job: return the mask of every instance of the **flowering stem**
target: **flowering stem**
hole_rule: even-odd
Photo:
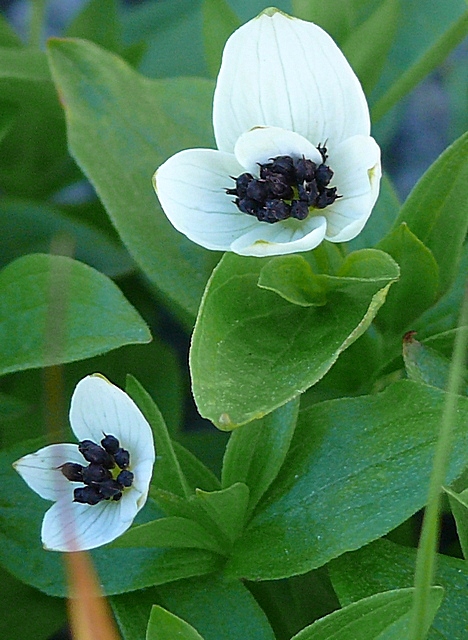
[[[452,433],[457,407],[457,395],[460,391],[465,356],[468,344],[468,281],[467,283],[459,324],[459,330],[456,334],[453,353],[448,378],[446,400],[444,406],[440,432],[436,447],[429,489],[428,501],[425,513],[416,561],[415,578],[414,582],[415,588],[409,640],[424,640],[427,634],[428,626],[427,615],[429,594],[434,577],[439,531],[439,520],[441,497],[441,489],[445,478],[449,457]]]

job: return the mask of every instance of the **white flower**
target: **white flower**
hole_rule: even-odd
[[[313,249],[325,239],[335,243],[351,240],[362,230],[377,199],[381,174],[379,146],[370,135],[369,111],[361,85],[347,61],[330,36],[316,25],[288,16],[275,9],[268,9],[239,29],[227,41],[214,95],[213,124],[218,149],[189,149],[172,156],[155,173],[153,182],[162,207],[173,226],[193,241],[209,249],[231,251],[242,255],[269,256]],[[258,181],[259,167],[280,156],[288,156],[297,161],[304,158],[329,167],[334,174],[330,182],[322,181],[325,201],[319,208],[311,197],[299,217],[288,217],[293,200],[306,200],[306,195],[297,193],[299,184],[304,187],[303,181],[291,180],[293,190],[281,205],[271,203],[271,194],[252,203],[251,199],[237,204],[245,192],[234,194],[235,185],[232,179],[248,172]],[[281,218],[273,223],[263,221],[271,215]],[[326,196],[333,186],[334,197]],[[238,207],[250,210],[250,216]]]
[[[141,412],[128,395],[98,374],[85,377],[78,383],[72,397],[70,412],[70,424],[80,445],[66,443],[47,446],[16,461],[13,466],[31,488],[43,498],[56,502],[44,515],[41,534],[43,544],[46,549],[58,551],[74,551],[90,549],[106,544],[121,535],[132,523],[136,515],[146,502],[155,458],[155,452],[151,428]],[[92,475],[95,481],[86,484],[81,479],[82,473]],[[105,441],[105,449],[99,444],[105,436],[113,436]],[[96,455],[105,459],[103,465],[96,461]],[[77,502],[75,498],[87,500],[96,504]],[[67,479],[65,473],[74,480]]]

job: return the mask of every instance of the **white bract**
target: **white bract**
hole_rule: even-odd
[[[83,482],[70,481],[63,475],[61,467],[66,463],[76,463],[85,467],[88,463],[78,449],[78,445],[69,443],[49,445],[16,461],[13,466],[31,488],[43,498],[55,503],[45,514],[42,525],[41,536],[44,547],[49,550],[62,551],[76,551],[90,549],[106,544],[121,535],[132,523],[136,515],[146,502],[155,458],[155,452],[151,428],[141,412],[128,395],[99,374],[88,376],[79,382],[72,396],[70,412],[70,424],[79,442],[89,440],[97,444],[108,434],[117,438],[122,448],[129,452],[130,458],[128,469],[134,476],[131,486],[123,488],[120,500],[103,500],[96,504],[84,504],[74,501],[74,490],[84,486]]]
[[[343,55],[329,35],[316,25],[286,15],[275,9],[268,9],[236,31],[227,41],[215,90],[213,108],[213,128],[218,149],[192,149],[181,151],[167,160],[155,173],[153,182],[162,207],[173,226],[193,241],[209,249],[228,251],[251,256],[269,256],[313,249],[325,239],[335,243],[351,240],[362,230],[377,199],[381,174],[379,146],[370,135],[370,121],[367,103],[359,81]],[[337,199],[324,208],[310,207],[306,219],[291,218],[269,223],[241,211],[226,190],[235,186],[232,179],[246,172],[259,179],[259,166],[279,156],[290,156],[294,161],[304,157],[318,164],[323,162],[318,146],[327,148],[326,164],[334,173],[329,187],[336,187]]]

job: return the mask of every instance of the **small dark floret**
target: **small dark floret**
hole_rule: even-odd
[[[101,445],[105,450],[108,453],[112,455],[116,453],[120,447],[119,440],[114,436],[110,435],[106,435],[101,441]]]
[[[267,182],[269,189],[269,193],[274,196],[278,198],[285,199],[291,199],[293,196],[293,190],[289,183],[286,181],[285,177],[280,174],[271,173],[267,178]]]
[[[327,188],[321,193],[319,195],[316,200],[315,206],[319,209],[323,209],[334,202],[339,196],[337,196],[336,191],[337,191],[336,186],[332,188]]]
[[[247,188],[246,193],[247,197],[261,203],[268,197],[269,193],[269,184],[264,180],[252,180],[249,184]]]
[[[316,170],[315,174],[315,178],[318,185],[323,188],[327,186],[330,182],[334,174],[334,173],[326,164],[321,164]]]
[[[98,465],[92,462],[88,467],[83,469],[82,476],[83,482],[86,484],[99,483],[104,480],[112,478],[111,472],[107,469],[101,465]]]
[[[122,448],[118,448],[120,449],[114,454],[114,458],[116,463],[121,469],[125,469],[129,465],[130,461],[130,456],[128,451]]]
[[[268,178],[270,174],[275,173],[280,174],[290,181],[294,179],[294,160],[289,156],[279,156],[275,158],[270,158],[271,162],[260,166],[260,174],[261,178]]]
[[[133,484],[134,474],[128,470],[122,470],[117,477],[117,482],[123,487],[129,487]]]
[[[308,206],[313,206],[319,193],[317,185],[314,179],[309,182],[305,182],[303,185],[299,185],[298,189],[299,199],[304,202],[306,202]]]
[[[262,220],[266,222],[272,223],[284,220],[290,217],[290,206],[286,203],[281,200],[275,199],[266,201],[264,209],[262,211],[263,215]]]
[[[238,207],[240,211],[247,214],[256,216],[259,209],[261,205],[256,201],[247,197],[243,197],[245,198],[236,199],[235,203]]]
[[[62,474],[70,481],[77,481],[81,482],[83,477],[83,466],[77,463],[67,462],[60,467]]]
[[[316,164],[311,160],[307,159],[303,156],[295,161],[294,165],[296,173],[297,183],[301,184],[301,183],[310,181],[314,179],[315,175],[316,168]]]
[[[291,217],[300,220],[306,219],[309,213],[308,203],[303,201],[294,200],[291,205]]]
[[[117,481],[113,479],[109,479],[102,482],[98,485],[96,485],[100,495],[105,499],[109,499],[121,492],[123,486],[117,482]]]
[[[109,469],[113,468],[115,465],[112,456],[101,447],[90,440],[84,440],[78,444],[78,449],[83,456],[88,462],[102,465]]]
[[[247,188],[250,183],[254,178],[250,173],[244,173],[239,176],[236,180],[236,184],[237,196],[241,197],[245,196],[247,192]]]
[[[84,487],[74,489],[74,502],[86,504],[93,505],[97,504],[104,499],[99,490],[96,486],[88,485]]]

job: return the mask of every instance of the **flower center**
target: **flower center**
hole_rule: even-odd
[[[84,440],[78,444],[78,449],[89,465],[85,466],[78,463],[66,462],[60,468],[62,473],[69,481],[82,482],[85,486],[74,489],[74,502],[94,505],[104,500],[110,500],[117,501],[121,499],[124,490],[132,485],[134,477],[133,473],[127,469],[130,462],[130,455],[128,451],[120,447],[118,439],[111,435],[105,435],[99,446],[90,440]]]
[[[311,160],[303,157],[296,159],[286,155],[273,158],[267,164],[259,164],[260,170],[260,178],[255,178],[249,173],[244,173],[236,178],[232,178],[236,183],[236,188],[226,189],[226,194],[236,196],[234,202],[241,212],[255,216],[259,221],[273,223],[292,218],[303,220],[307,217],[312,209],[323,209],[334,202],[339,196],[336,187],[328,187],[334,173],[326,163],[327,157],[327,147],[319,145],[317,148],[322,157],[322,163],[318,165]]]

